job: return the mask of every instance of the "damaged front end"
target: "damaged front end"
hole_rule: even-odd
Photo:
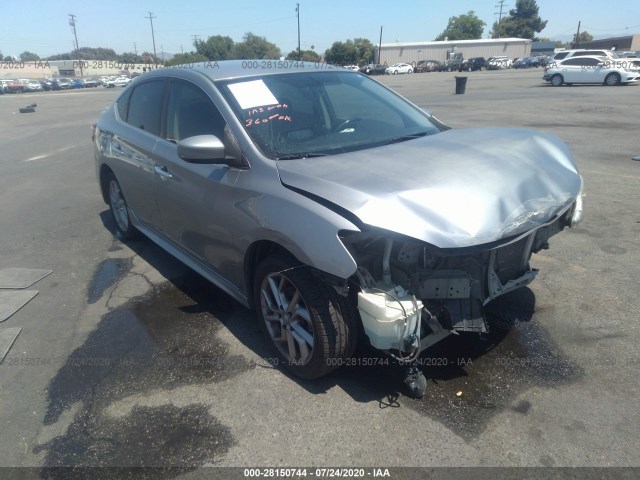
[[[529,284],[536,276],[537,270],[530,268],[529,261],[532,254],[548,247],[548,239],[568,226],[574,226],[582,217],[581,195],[577,200],[561,209],[553,218],[523,233],[488,244],[472,247],[443,249],[408,237],[377,230],[362,232],[342,232],[340,238],[359,266],[351,281],[358,286],[358,307],[364,331],[373,346],[402,361],[412,361],[424,350],[453,333],[464,332],[488,332],[483,307],[490,301],[506,293]]]

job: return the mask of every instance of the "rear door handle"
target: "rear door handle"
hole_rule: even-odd
[[[156,165],[154,168],[155,173],[156,173],[160,176],[162,180],[167,180],[173,178],[173,176],[165,166],[161,165]]]

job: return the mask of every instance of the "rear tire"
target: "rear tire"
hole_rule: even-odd
[[[551,81],[551,85],[556,86],[561,86],[564,82],[562,75],[558,74],[556,74],[552,76]]]
[[[139,236],[138,230],[132,225],[129,213],[128,206],[121,188],[114,174],[108,173],[105,180],[106,189],[109,201],[109,205],[115,224],[117,234],[123,239],[133,239]]]
[[[342,360],[350,356],[356,348],[357,329],[345,299],[338,294],[335,289],[314,278],[307,266],[301,264],[290,257],[282,255],[274,255],[267,258],[258,266],[254,279],[254,300],[260,327],[269,339],[274,351],[282,365],[294,375],[304,379],[313,379],[321,377],[336,369],[342,364]]]

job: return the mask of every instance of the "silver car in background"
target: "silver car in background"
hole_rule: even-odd
[[[380,83],[360,73],[313,63],[256,60],[209,63],[157,70],[137,77],[99,118],[93,132],[97,174],[102,194],[116,221],[118,235],[127,238],[141,232],[247,307],[256,309],[260,323],[282,364],[298,377],[310,379],[328,374],[353,353],[359,338],[409,367],[405,380],[412,394],[424,393],[424,378],[414,363],[422,351],[454,332],[486,332],[484,306],[494,298],[531,283],[537,272],[529,267],[531,254],[547,248],[550,237],[580,221],[582,181],[568,147],[551,134],[519,129],[452,129]]]

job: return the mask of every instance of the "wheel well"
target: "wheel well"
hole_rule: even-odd
[[[244,279],[248,303],[252,309],[254,306],[254,275],[259,264],[267,257],[276,254],[282,254],[290,257],[295,260],[298,260],[292,253],[282,246],[274,242],[266,240],[254,242],[247,250],[244,261]]]
[[[100,178],[100,187],[103,199],[106,204],[110,203],[109,202],[108,195],[107,176],[111,173],[113,176],[113,171],[106,165],[103,164],[100,169],[99,180]]]

